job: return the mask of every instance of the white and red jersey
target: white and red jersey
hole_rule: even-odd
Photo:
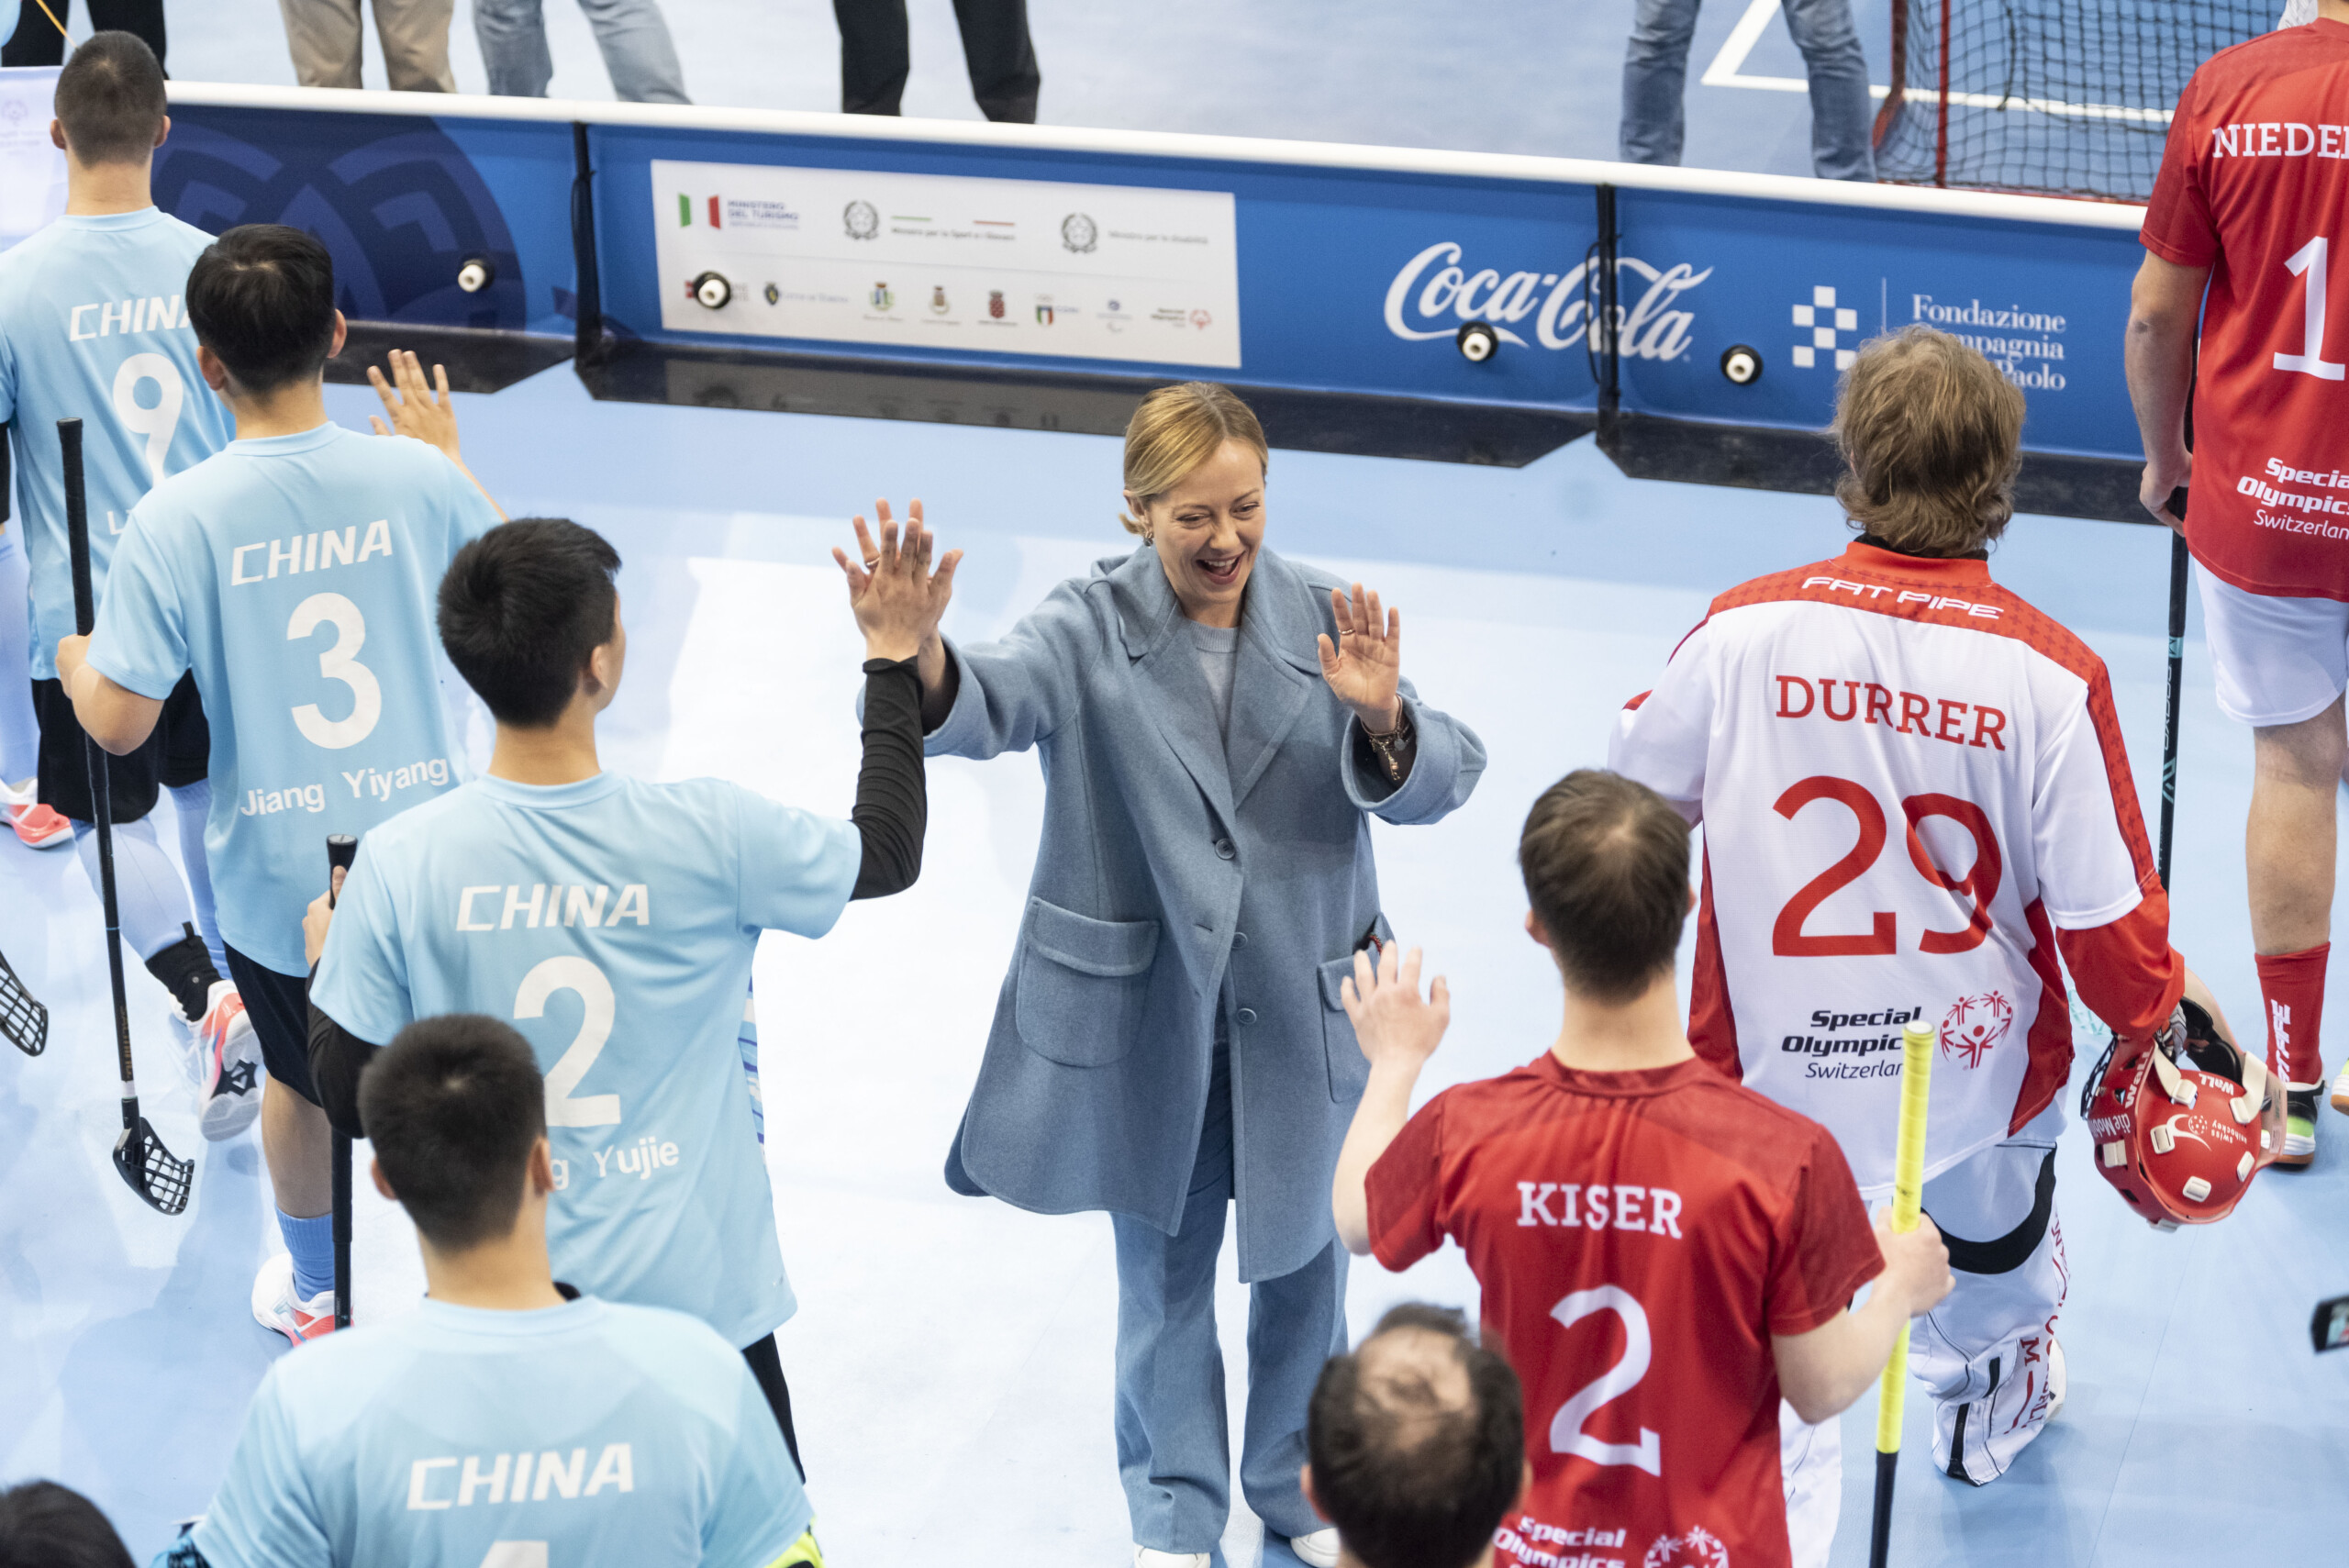
[[[1480,1283],[1486,1339],[1508,1357],[1522,1383],[1531,1486],[1496,1535],[1500,1568],[1649,1564],[1676,1568],[1786,1568],[1790,1557],[1780,1469],[1779,1389],[1770,1336],[1805,1334],[1830,1322],[1884,1265],[1847,1164],[1827,1130],[1731,1083],[1700,1060],[1643,1072],[1588,1073],[1567,1068],[1548,1053],[1513,1073],[1446,1089],[1415,1115],[1368,1173],[1365,1189],[1374,1253],[1398,1271],[1456,1239]]]
[[[2256,38],[2214,55],[2196,72],[2176,106],[2140,239],[2151,252],[2180,266],[2210,268],[2194,405],[2195,466],[2189,498],[2188,538],[2197,560],[2221,578],[2253,594],[2349,599],[2349,470],[2340,434],[2349,416],[2349,24],[2321,19]]]
[[[1878,1196],[1892,1182],[1902,1024],[1920,1018],[1940,1029],[1924,1169],[1929,1177],[2014,1132],[2050,1104],[2069,1075],[2073,1042],[2059,949],[2087,1006],[2116,1030],[2141,1039],[2165,1022],[2184,984],[2101,661],[2068,631],[1991,580],[1983,561],[1914,558],[1856,542],[1842,557],[1751,582],[1722,595],[1675,652],[1661,681],[1623,712],[1609,765],[1657,790],[1704,828],[1704,870],[1689,1029],[1698,1051],[1755,1090],[1824,1124],[1836,1134],[1864,1192]]]

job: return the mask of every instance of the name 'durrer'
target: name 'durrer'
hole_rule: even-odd
[[[1951,699],[1936,699],[1865,681],[1820,679],[1778,675],[1776,717],[1797,719],[1821,713],[1829,721],[1886,725],[1899,733],[2002,751],[2007,749],[2000,736],[2007,724],[2007,714],[1996,707]]]

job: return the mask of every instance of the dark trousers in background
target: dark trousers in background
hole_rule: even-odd
[[[1027,21],[1025,0],[953,0],[975,102],[990,121],[1034,124],[1041,76]],[[897,116],[909,70],[908,28],[904,0],[832,0],[841,39],[843,113]]]
[[[21,0],[15,31],[0,50],[0,67],[57,66],[64,61],[64,37],[35,0]],[[87,10],[94,30],[123,30],[135,34],[149,45],[160,61],[165,57],[166,39],[162,0],[87,0]],[[70,0],[47,0],[58,24],[70,23]]]

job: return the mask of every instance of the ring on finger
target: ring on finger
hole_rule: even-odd
[[[874,557],[864,562],[864,568],[869,572],[875,571],[880,563],[880,557]]]

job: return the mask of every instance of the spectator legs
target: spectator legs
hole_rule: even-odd
[[[1872,143],[1872,113],[1866,61],[1853,22],[1850,0],[1783,0],[1783,11],[1791,37],[1806,61],[1812,116],[1812,150],[1815,174],[1824,179],[1875,180]]]
[[[974,100],[990,121],[1034,124],[1041,78],[1026,16],[1026,0],[953,0]]]
[[[908,29],[904,0],[833,0],[833,8],[841,37],[842,113],[898,116],[903,92],[909,72]]]
[[[363,41],[360,0],[278,0],[298,82],[304,86],[360,88]],[[396,91],[452,92],[456,89],[449,64],[448,38],[454,0],[373,0],[373,13],[385,60],[388,86]]]
[[[63,63],[65,39],[35,0],[20,0],[17,23],[5,46],[0,46],[0,66],[55,66]],[[128,30],[147,43],[161,63],[167,51],[162,0],[90,0],[88,10],[93,30]],[[49,0],[49,6],[61,23],[70,20],[70,0]]]
[[[544,29],[541,0],[473,0],[473,21],[476,39],[485,69],[488,91],[492,95],[544,97],[553,71]]]
[[[955,0],[954,7],[974,98],[989,120],[1033,124],[1041,78],[1027,21],[1025,0]],[[832,0],[841,36],[842,110],[852,114],[898,115],[909,68],[909,41],[904,0]]]
[[[1698,10],[1698,0],[1639,0],[1624,61],[1619,151],[1624,161],[1677,166],[1681,160],[1685,124],[1683,103],[1687,54]]]

